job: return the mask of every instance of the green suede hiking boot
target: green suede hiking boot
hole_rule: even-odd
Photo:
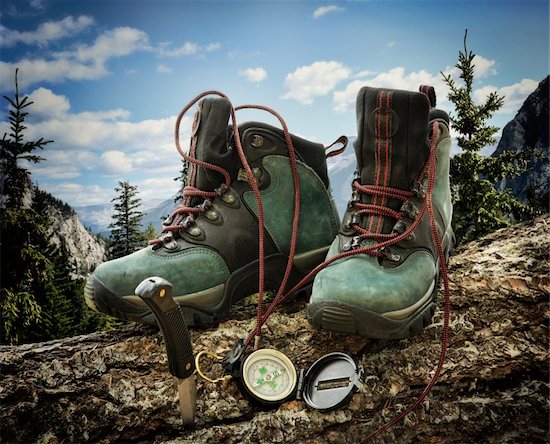
[[[450,141],[448,116],[445,112],[435,109],[435,94],[432,87],[421,87],[422,93],[364,87],[360,90],[357,100],[358,137],[354,144],[357,160],[356,176],[352,184],[353,193],[338,234],[329,251],[327,259],[343,253],[350,255],[335,260],[319,272],[314,281],[307,320],[316,328],[375,338],[403,338],[419,333],[431,320],[434,312],[439,273],[439,261],[431,224],[434,223],[441,240],[443,254],[447,258],[455,237],[451,228],[452,210],[449,180]],[[427,209],[427,190],[432,186],[431,201],[434,217],[431,221]],[[438,129],[434,139],[428,139],[435,125]],[[427,176],[435,176],[435,181],[429,186]],[[435,169],[429,169],[428,158],[434,165]],[[358,248],[361,254],[351,255]]]
[[[86,303],[97,311],[120,318],[151,324],[155,322],[153,314],[134,292],[137,285],[148,276],[159,276],[173,283],[174,300],[183,308],[188,325],[210,325],[227,316],[234,302],[258,291],[259,232],[257,203],[236,148],[233,127],[228,125],[231,109],[229,100],[206,98],[199,103],[193,126],[190,153],[191,158],[190,185],[187,189],[185,208],[181,207],[164,223],[169,230],[161,235],[155,244],[124,257],[101,264],[88,279],[85,289]],[[258,185],[263,202],[265,226],[265,290],[276,290],[284,275],[289,254],[294,206],[294,185],[287,145],[280,129],[258,122],[248,122],[238,126],[242,148]],[[338,229],[339,220],[330,194],[324,146],[291,135],[296,155],[301,197],[299,226],[293,267],[288,284],[293,286],[306,273],[323,260]]]

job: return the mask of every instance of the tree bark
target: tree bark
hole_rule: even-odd
[[[413,402],[429,380],[438,361],[443,312],[437,310],[433,322],[419,336],[399,341],[379,341],[312,330],[305,318],[305,302],[301,299],[285,306],[272,316],[264,332],[262,346],[275,348],[287,354],[298,368],[305,368],[329,351],[345,351],[364,366],[363,385],[348,405],[334,412],[320,413],[295,400],[269,410],[250,403],[233,379],[214,384],[198,379],[197,423],[193,430],[184,429],[179,415],[174,378],[167,372],[167,359],[162,338],[157,329],[131,324],[116,330],[43,343],[0,347],[1,388],[0,395],[1,438],[3,442],[170,442],[174,443],[263,442],[356,443]],[[548,254],[550,215],[504,229],[459,248],[449,262],[452,302],[449,349],[443,375],[426,401],[400,424],[381,436],[377,442],[467,443],[548,442],[549,393],[548,344],[549,293]],[[223,355],[240,338],[245,337],[254,321],[253,307],[241,307],[230,320],[208,330],[191,330],[195,353],[206,350]],[[204,366],[213,376],[222,376],[221,364],[204,359]]]

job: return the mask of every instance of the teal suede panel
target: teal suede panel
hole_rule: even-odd
[[[329,245],[336,235],[339,223],[328,192],[322,182],[313,170],[302,162],[297,161],[300,187],[300,216],[296,252],[299,253],[323,247]],[[261,192],[265,218],[265,227],[281,252],[288,253],[290,248],[291,233],[294,207],[294,185],[289,157],[273,155],[264,157],[262,161],[263,168],[269,173],[271,180],[270,186]],[[244,200],[257,216],[257,204],[252,191],[246,191],[244,195]]]
[[[425,295],[433,281],[436,273],[434,260],[429,252],[417,251],[412,254],[397,268],[389,269],[379,266],[377,258],[366,254],[360,254],[339,260],[330,265],[317,274],[315,278],[312,291],[311,302],[316,303],[323,301],[337,301],[381,313],[401,309],[412,305]],[[333,256],[337,251],[337,240],[334,241],[327,257]]]
[[[435,206],[442,210],[446,226],[451,225],[452,215],[452,203],[450,190],[449,171],[450,158],[451,140],[448,136],[439,142],[436,153],[437,162],[436,171],[436,177],[434,189],[432,196],[433,200]]]
[[[197,247],[170,254],[159,254],[154,252],[150,246],[127,256],[101,264],[93,273],[107,288],[115,294],[121,296],[133,295],[136,287],[142,280],[152,276],[163,277],[173,284],[173,296],[183,295],[207,289],[225,282],[230,273],[222,258],[215,252],[209,249]]]

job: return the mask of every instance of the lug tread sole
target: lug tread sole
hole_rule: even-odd
[[[401,320],[387,318],[375,312],[359,307],[337,301],[326,301],[310,304],[307,315],[308,322],[317,329],[330,331],[375,339],[402,339],[417,335],[431,322],[436,308],[434,293],[431,298],[421,307],[408,317]]]
[[[209,327],[214,326],[229,318],[232,306],[241,300],[257,292],[258,276],[258,260],[232,273],[225,283],[225,289],[223,297],[218,305],[207,309],[192,304],[179,301],[179,305],[182,309],[188,327]],[[101,313],[121,319],[151,325],[156,325],[156,319],[148,307],[139,306],[112,293],[95,276],[89,275],[84,290],[84,296],[88,306]],[[265,291],[273,290],[278,288],[286,267],[287,256],[281,254],[265,257]],[[286,288],[290,289],[305,275],[294,267]],[[311,283],[301,288],[295,297],[305,292],[309,295],[311,288]]]

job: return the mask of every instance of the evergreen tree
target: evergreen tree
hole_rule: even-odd
[[[38,298],[39,295],[46,295],[53,271],[53,265],[47,254],[49,243],[46,218],[31,207],[32,191],[29,172],[21,166],[20,161],[40,162],[43,158],[31,153],[51,142],[41,139],[34,141],[24,141],[25,119],[28,114],[24,109],[32,104],[28,97],[20,97],[16,69],[15,76],[15,98],[3,97],[9,102],[9,112],[10,134],[4,134],[0,143],[0,182],[2,186],[0,225],[0,276],[1,280],[0,297],[0,309],[2,317],[2,343],[17,343],[28,338],[28,332],[39,329],[42,321],[43,309]]]
[[[84,280],[76,278],[76,268],[66,252],[50,241],[50,230],[49,209],[53,206],[59,207],[63,215],[70,216],[73,211],[68,205],[31,185],[30,172],[21,165],[22,161],[39,162],[43,159],[32,152],[52,142],[42,139],[27,142],[24,137],[26,108],[32,104],[27,96],[20,98],[16,72],[15,79],[16,85],[14,98],[5,97],[9,104],[9,114],[10,132],[0,140],[0,180],[2,194],[0,202],[0,276],[1,280],[0,297],[0,308],[2,321],[0,342],[14,344],[22,342],[40,341],[89,332],[109,325],[102,316],[90,315],[90,310],[85,310],[82,296]]]
[[[142,247],[143,243],[143,235],[141,231],[141,222],[143,215],[139,209],[141,201],[137,196],[137,186],[132,185],[127,181],[119,181],[118,185],[115,189],[118,193],[117,197],[113,199],[115,212],[112,217],[114,222],[109,225],[111,229],[110,241],[111,241],[110,255],[112,259],[121,257],[131,253]]]
[[[28,96],[20,97],[18,83],[18,69],[15,70],[15,94],[14,98],[3,96],[10,106],[9,115],[10,131],[9,135],[5,133],[0,143],[0,157],[1,173],[0,180],[2,184],[2,207],[11,208],[22,208],[25,203],[25,196],[30,196],[30,173],[20,165],[21,160],[34,163],[38,163],[45,159],[33,153],[36,149],[42,149],[48,144],[52,142],[41,138],[35,141],[24,141],[25,119],[28,114],[25,109],[33,103]]]
[[[187,186],[189,178],[188,179],[189,171],[189,164],[186,159],[182,158],[182,168],[179,176],[174,178],[174,181],[181,182],[180,185],[181,185],[176,196],[174,200],[177,203],[183,200],[183,189]]]
[[[521,203],[508,190],[500,191],[495,188],[494,184],[502,179],[517,176],[525,170],[528,161],[533,155],[533,151],[506,151],[495,157],[485,157],[478,153],[482,148],[496,142],[495,136],[499,128],[488,123],[492,116],[503,104],[505,98],[492,91],[483,103],[478,104],[473,101],[474,65],[474,54],[466,48],[467,29],[464,38],[464,51],[459,51],[458,62],[455,67],[459,70],[461,82],[455,81],[450,74],[446,75],[442,73],[444,81],[450,88],[448,98],[455,105],[456,115],[450,114],[452,126],[458,134],[458,145],[463,150],[452,158],[450,171],[454,210],[453,223],[458,242],[472,240],[507,225],[512,221],[524,220],[532,217],[537,213],[531,206]]]
[[[145,241],[145,245],[147,245],[149,240],[156,239],[157,237],[157,233],[155,228],[153,224],[151,223],[150,222],[145,231],[143,231],[143,240]]]

